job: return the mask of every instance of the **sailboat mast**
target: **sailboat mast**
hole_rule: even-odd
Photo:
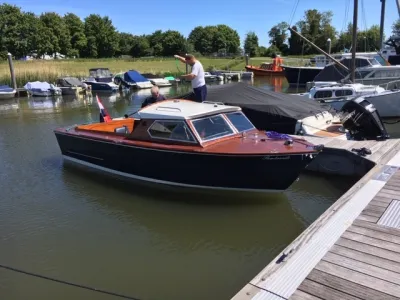
[[[351,76],[351,80],[354,84],[355,80],[355,73],[356,63],[355,56],[356,58],[357,38],[357,32],[358,12],[358,0],[354,0],[354,4],[353,21],[353,25],[352,44],[352,57]]]
[[[380,0],[382,4],[381,5],[381,12],[380,29],[380,41],[379,45],[382,49],[383,48],[383,44],[384,26],[385,8],[385,4],[386,0]],[[399,1],[395,1],[398,3],[399,5]]]

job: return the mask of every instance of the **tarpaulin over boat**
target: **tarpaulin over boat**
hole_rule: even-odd
[[[78,86],[82,86],[83,84],[80,80],[75,77],[63,77],[65,78],[61,78],[57,79],[57,84],[64,87]]]
[[[329,109],[329,106],[322,106],[318,103],[310,100],[307,100],[302,97],[294,95],[279,93],[239,82],[235,83],[208,87],[207,101],[217,102],[221,102],[227,105],[232,105],[241,107],[244,113],[259,130],[271,130],[283,133],[293,134],[295,130],[295,126],[297,121]],[[194,100],[194,94],[190,93],[176,98]]]
[[[48,91],[48,90],[53,88],[53,85],[50,84],[46,82],[34,81],[36,82],[29,82],[23,87],[27,90],[33,90]]]
[[[314,81],[339,81],[345,78],[350,72],[351,71],[347,71],[341,67],[334,63],[332,63],[323,68],[319,73],[314,79]],[[360,58],[356,57],[356,68],[367,66],[371,65],[370,64],[366,58]],[[339,61],[344,65],[350,70],[351,69],[351,65],[352,59],[350,58],[344,58]]]
[[[15,90],[12,88],[7,85],[0,85],[0,92],[12,92]]]
[[[144,82],[148,82],[149,80],[143,76],[138,72],[135,70],[131,70],[129,71],[124,73],[124,79],[126,82],[135,83]]]

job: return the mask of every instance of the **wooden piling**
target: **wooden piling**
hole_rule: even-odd
[[[12,54],[10,53],[7,54],[8,60],[10,71],[11,81],[13,89],[16,90],[17,90],[17,85],[15,75],[13,63],[12,58]]]

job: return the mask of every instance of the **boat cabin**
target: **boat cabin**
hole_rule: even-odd
[[[199,103],[187,100],[166,100],[155,103],[144,108],[139,111],[131,118],[112,120],[111,122],[90,124],[78,126],[74,129],[77,131],[83,130],[122,136],[130,140],[173,145],[188,145],[192,146],[196,145],[204,147],[222,139],[229,139],[249,131],[255,130],[254,126],[242,112],[240,107],[232,106],[228,106],[221,103],[207,102]]]
[[[356,84],[334,84],[330,85],[314,86],[309,93],[303,94],[308,98],[320,101],[323,100],[325,101],[341,99],[349,99],[364,95],[371,94],[379,93],[385,90],[383,88],[370,85]]]
[[[355,74],[355,80],[358,82],[362,82],[370,84],[377,84],[377,85],[400,79],[400,66],[375,66],[371,67],[365,67],[357,68]],[[350,73],[344,80],[349,80],[351,75]]]

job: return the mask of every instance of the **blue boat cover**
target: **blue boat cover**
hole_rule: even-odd
[[[12,92],[15,90],[12,88],[7,85],[0,85],[0,92]]]
[[[147,79],[138,72],[135,70],[131,70],[124,73],[124,79],[126,82],[133,83],[144,82],[148,82],[149,80]]]
[[[34,82],[29,82],[23,87],[27,90],[32,90],[49,91],[47,90],[52,89],[52,87],[49,83],[45,82],[36,81]]]

